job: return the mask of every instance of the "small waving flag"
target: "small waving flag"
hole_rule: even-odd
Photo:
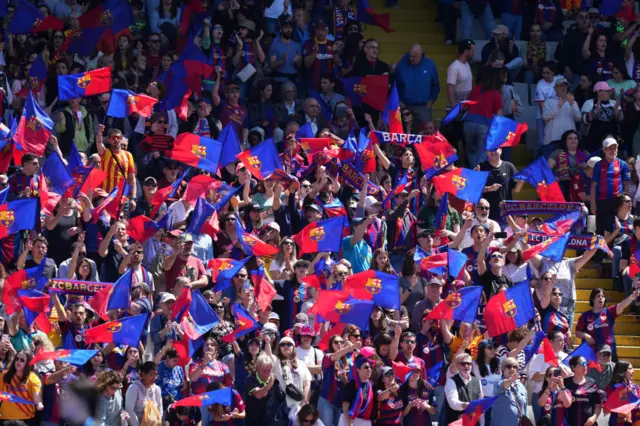
[[[194,167],[213,173],[217,173],[219,160],[222,148],[222,143],[216,140],[191,133],[182,133],[175,139],[173,150],[171,151],[170,158]]]
[[[70,30],[66,32],[66,39],[59,51],[64,51],[82,56],[90,56],[105,32],[105,28],[101,27],[94,28],[83,28]]]
[[[463,287],[458,291],[452,292],[431,311],[426,318],[429,320],[451,319],[464,322],[472,325],[475,320],[479,304],[482,294],[482,287],[478,286]]]
[[[195,340],[199,338],[213,328],[220,320],[211,307],[204,298],[201,292],[195,291],[191,293],[191,302],[188,308],[183,313],[180,319],[180,324],[184,332],[190,339]]]
[[[492,407],[500,396],[491,397],[475,400],[469,403],[461,418],[449,424],[449,426],[475,426],[486,411]]]
[[[423,142],[418,144],[414,144],[420,160],[423,169],[428,179],[440,173],[446,167],[458,160],[457,152],[441,134],[423,137]]]
[[[398,276],[377,271],[369,270],[348,276],[344,283],[343,290],[354,298],[364,300],[372,300],[376,306],[380,306],[389,309],[400,309],[400,303],[399,280]]]
[[[182,406],[189,407],[198,407],[209,406],[215,404],[219,404],[226,407],[229,407],[233,405],[232,392],[232,388],[228,387],[201,394],[188,397],[180,400],[172,404],[171,407],[174,408]]]
[[[446,115],[441,121],[441,125],[443,126],[447,125],[452,122],[461,114],[466,113],[466,109],[468,105],[474,105],[478,103],[477,101],[462,101],[453,107]]]
[[[342,240],[342,234],[345,224],[345,217],[342,216],[311,223],[293,237],[294,242],[300,247],[299,256],[307,253],[328,252],[339,252]]]
[[[534,336],[532,342],[523,349],[525,356],[525,365],[537,354],[543,354],[545,362],[556,367],[558,366],[558,360],[557,356],[554,352],[550,342],[543,331],[538,331]]]
[[[439,252],[435,254],[428,255],[421,247],[417,246],[414,255],[414,261],[418,262],[422,270],[431,272],[438,275],[443,275],[447,273],[448,259],[448,252]]]
[[[433,177],[433,183],[439,194],[443,194],[447,192],[463,200],[476,204],[482,196],[483,192],[489,172],[478,171],[462,168],[458,168],[443,174]]]
[[[113,343],[121,345],[137,346],[148,316],[148,314],[142,314],[113,321],[112,321],[90,328],[85,331],[85,341],[87,345],[95,343]]]
[[[486,305],[484,314],[485,324],[490,337],[493,337],[507,333],[520,327],[536,316],[529,283],[525,282],[498,293],[489,299]]]
[[[489,128],[485,137],[485,149],[488,151],[495,151],[499,148],[515,146],[519,144],[521,137],[528,129],[528,125],[525,123],[519,123],[507,117],[495,115],[492,119]]]
[[[233,306],[234,315],[236,326],[236,328],[233,332],[222,337],[222,342],[230,342],[248,334],[253,331],[259,328],[259,324],[246,308],[238,303]]]
[[[107,306],[107,310],[118,309],[128,309],[130,305],[130,296],[132,285],[133,274],[131,269],[128,269],[125,273],[121,275],[113,286],[113,290],[109,298]]]
[[[221,130],[218,140],[222,143],[222,149],[219,160],[219,166],[224,167],[229,164],[237,161],[237,155],[241,153],[241,149],[237,135],[230,123]]]
[[[360,300],[352,297],[341,291],[319,290],[317,301],[310,310],[311,313],[322,316],[327,321],[334,323],[342,323],[353,324],[357,326],[362,330],[368,329],[368,324],[370,315],[373,309],[374,303],[372,300]]]
[[[211,259],[208,264],[208,268],[212,270],[212,280],[216,282],[214,289],[217,292],[226,289],[230,284],[232,279],[245,264],[253,257],[249,256],[240,261],[232,259],[220,258]]]
[[[257,305],[264,313],[267,309],[278,292],[275,289],[264,277],[264,267],[259,265],[258,269],[251,272],[251,280],[254,285],[254,292]]]
[[[381,27],[385,32],[389,33],[394,31],[390,26],[390,15],[387,13],[383,14],[379,14],[375,12],[367,0],[356,0],[356,9],[358,21],[359,21],[365,24]]]
[[[155,235],[158,230],[166,228],[169,215],[165,215],[160,221],[156,222],[149,218],[143,215],[140,215],[128,220],[126,229],[127,235],[139,243],[143,243]]]
[[[90,215],[92,219],[92,223],[97,223],[99,218],[103,212],[117,197],[119,189],[117,186],[111,192],[101,203],[101,204],[95,207],[91,210]]]
[[[112,89],[110,101],[107,110],[107,115],[112,117],[121,118],[125,118],[136,112],[141,116],[147,118],[153,113],[153,109],[158,100],[149,96],[138,94],[128,90],[120,89]]]
[[[196,204],[199,198],[205,199],[210,195],[210,191],[218,189],[223,183],[220,181],[208,175],[196,175],[189,181],[182,198],[192,206]]]
[[[187,232],[196,235],[203,233],[210,235],[215,232],[219,231],[219,226],[217,213],[214,207],[203,198],[198,198],[194,209],[191,215],[190,221],[187,228]]]
[[[345,96],[348,98],[352,105],[356,106],[363,103],[368,105],[378,111],[383,111],[385,107],[388,90],[388,75],[378,75],[376,76],[350,77],[341,79],[342,81]]]
[[[39,93],[46,81],[49,75],[47,66],[41,53],[36,58],[33,62],[29,71],[27,86],[34,93]],[[17,93],[25,97],[27,96],[27,87],[24,87],[21,91]]]
[[[357,144],[354,165],[359,172],[366,173],[372,173],[376,171],[377,165],[375,154],[372,141],[367,135],[368,131],[364,128],[360,130]]]
[[[58,77],[59,100],[63,101],[78,98],[82,98],[107,92],[111,90],[111,69],[107,67],[76,74],[62,75]]]
[[[64,195],[68,188],[72,187],[76,183],[71,173],[57,152],[52,152],[47,158],[42,168],[43,175],[48,179],[50,185],[49,188],[54,192],[60,195]]]
[[[21,404],[36,405],[36,402],[24,399],[14,394],[9,393],[5,392],[0,392],[0,401],[3,402],[9,402],[17,404]]]
[[[38,199],[34,198],[28,199],[20,199],[6,203],[0,205],[0,239],[6,238],[7,236],[15,234],[20,231],[29,229],[30,230],[35,229],[36,220],[39,220]]]
[[[77,366],[82,366],[97,354],[99,350],[58,350],[49,352],[43,351],[37,351],[29,364],[32,366],[41,361],[50,360],[55,360],[68,363]]]
[[[238,160],[242,162],[250,173],[257,179],[263,180],[270,176],[276,169],[283,169],[282,165],[280,161],[280,157],[274,142],[272,139],[267,139],[259,144],[237,155]]]
[[[599,372],[601,372],[601,366],[597,361],[597,357],[595,352],[593,348],[584,340],[580,345],[567,355],[567,356],[562,362],[563,364],[568,366],[571,358],[581,356],[588,362],[587,369],[594,368]]]
[[[525,181],[532,185],[536,190],[541,201],[550,202],[565,202],[565,200],[560,187],[544,156],[537,159],[527,167],[511,178]]]
[[[274,256],[280,251],[278,247],[275,247],[265,243],[261,240],[253,235],[245,231],[237,216],[235,226],[238,239],[246,255],[253,256]]]
[[[448,272],[450,276],[457,280],[461,279],[464,272],[464,267],[469,258],[466,255],[460,251],[447,248],[447,262]]]
[[[381,116],[381,119],[388,125],[389,133],[403,133],[403,128],[401,118],[400,102],[396,84],[394,83]]]
[[[33,153],[40,157],[44,156],[45,150],[50,137],[53,130],[54,124],[47,114],[43,111],[33,96],[31,91],[28,96],[15,134],[14,139],[20,146],[21,153]],[[19,155],[20,159],[23,155]]]
[[[11,315],[19,310],[22,305],[18,291],[20,290],[38,288],[40,283],[46,262],[46,257],[39,265],[34,267],[20,270],[8,276],[5,280],[2,291],[2,298],[7,314]]]
[[[551,237],[542,242],[531,247],[523,251],[523,261],[525,262],[535,256],[540,255],[548,258],[556,262],[560,262],[563,258],[570,235],[566,234],[566,235]]]
[[[170,198],[173,198],[191,169],[189,166],[182,174],[178,179],[170,185],[157,191],[151,201],[151,203],[154,207],[150,217],[155,217],[159,210],[162,204]]]
[[[20,304],[22,305],[27,325],[31,326],[34,322],[42,332],[47,333],[51,332],[51,322],[49,321],[48,314],[50,311],[50,296],[34,289],[17,290]],[[41,282],[47,278],[41,278]]]
[[[607,411],[624,415],[628,415],[633,410],[637,408],[640,403],[640,397],[637,395],[623,383],[615,384],[613,391],[608,397],[603,407]]]

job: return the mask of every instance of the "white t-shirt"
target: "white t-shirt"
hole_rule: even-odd
[[[545,100],[557,97],[555,90],[555,81],[562,76],[554,76],[553,82],[548,82],[542,79],[537,83],[535,93],[535,103],[544,103]],[[537,111],[536,118],[542,118],[541,111],[539,108]]]
[[[571,259],[565,259],[559,262],[555,262],[547,258],[543,258],[541,266],[539,271],[541,276],[548,271],[557,276],[554,286],[558,288],[563,293],[563,300],[569,298],[575,302],[577,295],[574,277],[575,279],[576,270],[575,266],[576,260],[575,258]]]
[[[456,97],[456,101],[459,102],[465,100],[472,89],[473,81],[473,77],[469,63],[462,63],[457,59],[452,62],[447,71],[447,84],[451,84],[454,85],[454,92]]]
[[[514,284],[523,281],[527,280],[527,264],[526,262],[519,266],[512,264],[505,265],[503,268],[503,274],[508,277],[512,280]]]
[[[311,375],[305,363],[298,359],[297,368],[292,371],[288,362],[284,368],[286,372],[287,379],[285,382],[283,375],[283,370],[280,359],[274,355],[272,355],[273,367],[273,372],[279,383],[282,391],[285,392],[287,384],[292,384],[298,388],[302,393],[304,390],[304,383],[311,383]],[[299,403],[287,396],[286,399],[289,409]]]
[[[324,355],[322,351],[316,348],[312,347],[309,349],[304,349],[297,345],[296,350],[296,354],[298,359],[303,361],[306,366],[318,365],[321,367]],[[318,378],[322,377],[320,374]],[[315,350],[315,355],[313,354]],[[314,376],[312,373],[312,377]]]
[[[472,371],[475,377],[477,377],[480,381],[482,386],[484,397],[490,397],[494,396],[494,384],[503,379],[500,373],[490,373],[484,377],[481,376],[477,362],[473,361]],[[488,371],[490,371],[490,367],[488,364],[487,367]]]
[[[542,387],[543,381],[535,381],[531,380],[534,374],[541,372],[545,372],[551,365],[544,361],[544,354],[535,354],[529,364],[528,373],[528,377],[531,383],[531,392],[539,393]],[[557,357],[560,362],[566,358],[567,354],[561,351],[557,355]]]
[[[460,246],[460,250],[469,247],[473,245],[473,240],[471,237],[471,229],[476,225],[480,223],[475,217],[474,219],[472,225],[466,232],[463,241]],[[493,222],[493,229],[494,233],[501,232],[501,228],[499,224],[495,221],[491,219],[487,219],[486,224],[487,226],[491,227]],[[495,240],[491,242],[490,247],[500,246],[502,240]]]

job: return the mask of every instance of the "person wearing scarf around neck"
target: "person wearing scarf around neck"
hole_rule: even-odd
[[[343,414],[340,419],[339,426],[371,426],[371,421],[373,413],[373,386],[371,381],[372,365],[371,361],[362,355],[358,355],[354,361],[354,365],[356,369],[356,377],[344,386],[343,391],[343,400],[342,404]]]

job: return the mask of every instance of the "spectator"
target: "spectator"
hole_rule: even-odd
[[[544,131],[543,144],[538,156],[544,156],[547,160],[554,151],[558,148],[557,143],[567,131],[576,131],[576,122],[581,121],[581,114],[577,104],[573,95],[568,92],[569,83],[563,77],[556,79],[554,84],[556,95],[554,98],[547,98],[544,102],[542,110],[542,119],[545,123]]]
[[[154,383],[158,377],[158,372],[156,364],[152,361],[148,361],[143,364],[140,370],[140,379],[131,384],[126,392],[125,403],[125,408],[129,416],[129,423],[135,426],[139,425],[151,418],[162,418],[163,409],[161,393],[161,388]]]
[[[447,94],[448,108],[452,108],[460,102],[466,100],[472,89],[473,81],[470,63],[475,55],[475,41],[468,39],[458,42],[458,58],[451,63],[447,71]]]
[[[313,87],[316,91],[320,91],[320,82],[323,75],[331,74],[334,66],[333,59],[333,43],[327,39],[328,30],[326,22],[321,19],[316,22],[314,31],[315,37],[313,41],[307,40],[303,47],[304,63],[305,68],[309,70],[307,73],[308,77],[307,82],[309,86]]]
[[[580,173],[580,170],[586,166],[587,160],[589,153],[580,148],[580,142],[579,137],[575,130],[568,130],[562,134],[556,151],[551,154],[547,160],[550,168],[552,169],[566,199],[570,198],[570,183],[574,176]]]
[[[581,419],[587,419],[586,422],[596,422],[601,413],[602,401],[601,393],[594,381],[586,377],[587,367],[587,363],[584,357],[580,356],[574,356],[569,360],[569,364],[574,376],[564,379],[564,385],[569,392],[574,396],[577,392],[584,397],[578,399],[572,398],[572,405],[567,409],[566,418],[571,422],[577,422]]]
[[[34,402],[36,404],[21,404],[17,403],[9,404],[3,404],[0,407],[0,412],[3,418],[7,420],[22,420],[29,424],[33,424],[37,411],[42,411],[44,407],[42,401],[42,383],[40,377],[33,371],[30,363],[33,357],[29,350],[19,350],[8,369],[2,372],[0,383],[0,391],[8,393],[12,393],[19,392],[21,398]]]
[[[270,64],[275,73],[274,80],[279,83],[287,81],[297,82],[299,70],[302,64],[302,49],[301,44],[297,41],[292,40],[293,32],[293,22],[290,16],[285,14],[280,16],[278,20],[280,32],[280,37],[272,42],[269,50]]]
[[[574,29],[568,32],[564,37],[555,54],[555,59],[559,61],[559,69],[563,71],[562,75],[570,82],[572,87],[576,86],[580,80],[580,76],[589,75],[589,70],[586,59],[583,55],[583,48],[588,35],[590,26],[588,13],[585,11],[581,11],[576,14],[575,21],[576,25]]]
[[[542,68],[542,79],[537,83],[535,91],[535,101],[538,106],[537,117],[536,115],[537,136],[537,140],[528,141],[527,144],[532,151],[536,152],[538,156],[541,154],[544,140],[544,135],[545,131],[544,122],[542,115],[545,103],[547,99],[555,98],[557,96],[555,90],[555,83],[560,77],[555,75],[556,70],[554,62],[546,62]]]
[[[96,424],[100,426],[105,426],[115,424],[128,416],[127,412],[123,409],[122,384],[122,379],[118,372],[112,371],[106,371],[100,377],[96,385],[101,394],[98,400],[98,408],[96,418]]]
[[[542,40],[541,36],[542,32],[539,24],[534,24],[530,26],[529,39],[527,43],[527,56],[523,58],[525,71],[524,75],[526,83],[531,84],[542,79],[542,69],[543,65],[546,61],[547,49],[546,42]]]
[[[599,389],[607,389],[613,378],[615,368],[617,364],[611,361],[612,357],[612,351],[610,345],[602,345],[597,352],[597,360],[600,367],[600,371],[595,367],[588,370],[587,377],[594,380]],[[625,362],[619,360],[619,364]]]
[[[464,39],[468,39],[472,38],[472,31],[474,18],[479,20],[483,28],[486,39],[489,39],[491,33],[496,26],[491,8],[488,1],[484,0],[469,0],[467,1],[462,1],[460,5],[462,32],[462,36]]]
[[[432,120],[432,107],[438,96],[440,90],[438,73],[433,61],[425,56],[420,45],[414,45],[407,54],[403,55],[402,59],[396,65],[394,73],[400,100],[419,122],[425,123]],[[424,89],[419,92],[416,90],[420,88]]]
[[[530,11],[535,15],[534,22],[540,26],[542,30],[544,41],[557,42],[561,41],[563,34],[562,32],[563,28],[562,24],[564,20],[563,11],[561,5],[562,3],[556,0],[537,0],[530,4]]]
[[[526,389],[520,380],[520,375],[518,372],[518,363],[515,358],[507,357],[502,362],[501,367],[503,379],[494,384],[494,394],[498,395],[498,399],[492,408],[491,425],[498,425],[502,424],[506,418],[509,423],[516,422],[527,412],[528,406]]]
[[[515,40],[520,40],[523,22],[524,0],[501,0],[501,17],[502,23],[507,29],[507,33],[512,33]]]
[[[613,58],[607,55],[607,46],[608,42],[606,34],[594,34],[594,29],[592,25],[588,30],[582,49],[583,58],[587,61],[587,69],[589,73],[596,76],[598,81],[605,81],[611,78],[614,65]],[[591,39],[595,36],[595,40]]]
[[[504,55],[504,65],[509,70],[511,78],[515,78],[518,74],[523,65],[523,60],[520,56],[520,52],[513,39],[509,38],[509,29],[504,25],[499,25],[494,28],[492,34],[493,36],[487,44],[483,48],[481,54],[482,62],[488,65],[490,54],[497,51]]]
[[[445,393],[446,396],[444,408],[445,425],[450,423],[461,417],[462,413],[468,406],[470,402],[484,397],[481,385],[479,379],[471,374],[472,366],[472,359],[470,355],[464,352],[455,355],[455,366],[457,373],[446,380]]]

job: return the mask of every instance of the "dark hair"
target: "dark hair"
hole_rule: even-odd
[[[484,91],[493,90],[500,90],[504,84],[501,75],[501,69],[494,68],[490,66],[484,67],[480,76],[480,83]]]
[[[309,416],[313,416],[314,420],[313,424],[315,424],[319,417],[319,411],[314,405],[310,404],[306,404],[302,406],[297,414],[298,423],[301,425],[304,424],[304,419]]]
[[[543,381],[542,387],[540,393],[537,395],[541,395],[547,388],[549,384],[548,383],[547,376],[548,378],[549,373],[554,371],[558,368],[557,367],[551,366],[547,368],[545,372],[545,377]]]
[[[376,336],[373,342],[374,347],[376,351],[377,352],[378,352],[381,346],[384,345],[391,345],[393,341],[393,340],[390,335],[386,332],[383,332]]]
[[[153,371],[157,371],[157,365],[152,361],[148,361],[143,363],[141,367],[139,369],[139,373],[142,374],[148,374],[148,373]]]
[[[401,342],[402,340],[408,337],[416,337],[416,335],[414,332],[410,331],[406,331],[401,334],[400,338]]]
[[[97,369],[95,368],[94,367],[90,360],[89,362],[86,362],[82,368],[82,371],[85,376],[89,377],[93,376],[96,372]],[[102,361],[101,365],[105,365],[106,358],[102,349],[100,348],[95,348],[99,350],[98,351],[94,357],[92,357],[92,359],[98,356],[102,356]],[[120,377],[120,382],[122,381]]]
[[[586,361],[584,360],[586,359],[582,356],[578,355],[573,357],[569,360],[569,366],[572,368],[574,368],[578,366],[580,362]]]
[[[172,0],[170,11],[171,18],[175,18],[177,15],[177,11],[179,3],[175,0]],[[158,13],[161,17],[164,16],[163,11],[163,5],[161,1],[157,8]],[[154,35],[161,36],[157,33],[151,33],[149,37],[154,36]]]
[[[624,383],[625,379],[625,374],[632,365],[629,361],[619,360],[615,365],[613,371],[611,380],[609,385],[615,385],[620,383]]]
[[[547,61],[543,63],[542,68],[546,68],[550,70],[555,76],[556,72],[556,64],[552,61]]]
[[[459,56],[468,50],[472,48],[471,47],[475,45],[474,41],[470,39],[465,39],[460,41],[459,41],[457,49],[458,51]]]
[[[500,361],[498,357],[494,355],[494,356],[489,362],[489,368],[487,368],[487,363],[485,359],[485,353],[484,349],[489,345],[489,343],[493,344],[493,342],[486,340],[484,340],[479,343],[478,347],[477,364],[479,372],[481,377],[485,377],[491,374],[500,374]]]
[[[522,251],[523,250],[519,249],[515,252],[517,255],[516,261],[513,264],[517,266],[520,266],[523,262],[523,256]],[[511,264],[511,263],[508,256],[509,253],[506,253],[505,258],[505,263],[506,265]]]
[[[604,295],[605,293],[603,289],[601,288],[596,288],[591,291],[589,298],[589,304],[592,308],[594,305],[594,301],[597,296],[601,293]],[[606,295],[605,297],[605,306],[606,304]]]
[[[39,242],[44,243],[48,248],[48,243],[47,238],[41,235],[37,235],[33,240],[33,246],[35,246],[35,244]]]
[[[170,359],[179,358],[179,355],[177,350],[172,348],[167,350],[164,355],[164,359]]]
[[[404,259],[401,272],[403,277],[405,277],[412,276],[416,274],[416,267],[415,269],[416,264],[413,258],[413,254],[407,254]]]
[[[559,330],[555,330],[550,332],[546,336],[549,341],[555,340],[554,339],[559,335],[564,338],[564,334],[560,331]]]
[[[526,336],[528,331],[527,331],[526,327],[520,327],[508,333],[508,342],[519,342],[523,340]]]
[[[560,148],[566,152],[568,152],[567,144],[567,140],[568,138],[571,134],[575,134],[578,138],[579,143],[578,145],[578,149],[580,149],[580,138],[578,133],[574,130],[567,130],[562,134],[560,142]]]
[[[35,154],[31,153],[25,153],[22,158],[21,161],[21,165],[24,167],[25,164],[34,160],[37,160],[38,158]]]
[[[9,367],[3,378],[4,383],[10,384],[17,372],[15,365],[17,358],[22,354],[26,357],[26,361],[23,375],[21,379],[21,384],[25,384],[27,381],[32,371],[32,367],[30,363],[33,357],[30,351],[20,350],[22,351],[17,352],[12,361]]]
[[[632,199],[633,202],[633,197],[628,196],[626,193],[624,194],[622,194],[616,197],[615,204],[615,211],[618,212],[621,207],[624,206],[625,202],[625,197],[628,197]]]
[[[634,229],[640,227],[640,218],[635,218],[637,219],[634,219],[633,223],[633,227]]]

